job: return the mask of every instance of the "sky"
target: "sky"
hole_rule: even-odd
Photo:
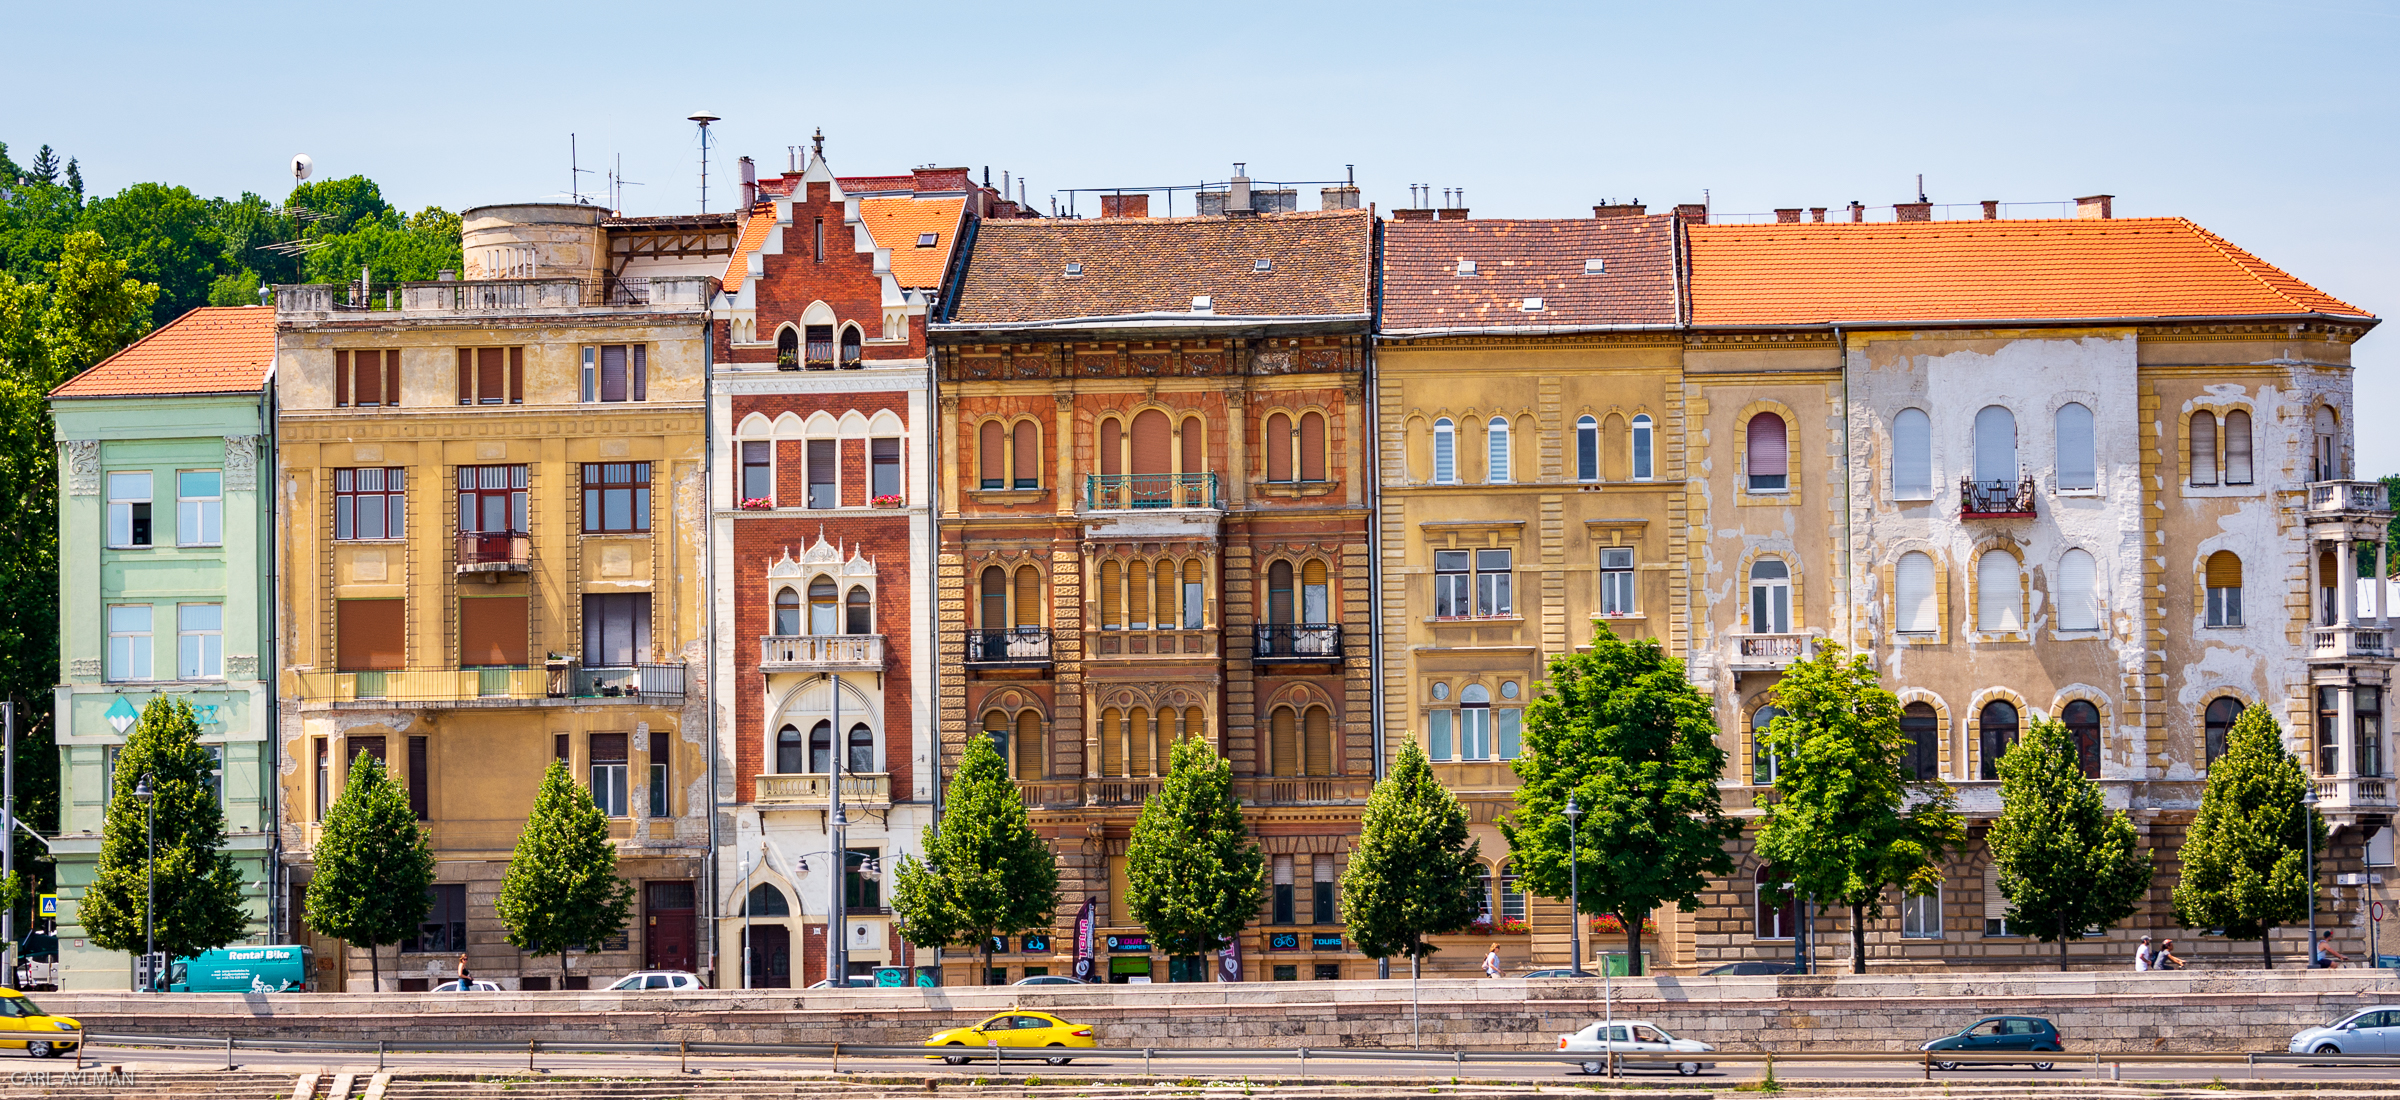
[[[52,3],[11,12],[13,72],[0,106],[0,138],[22,162],[45,142],[76,158],[95,193],[155,179],[211,195],[288,192],[290,156],[309,153],[319,179],[365,174],[407,209],[564,197],[571,187],[570,133],[595,198],[621,155],[626,214],[686,213],[701,206],[694,113],[715,114],[709,209],[728,208],[739,155],[771,174],[819,128],[836,172],[875,175],[933,163],[1009,174],[1043,210],[1061,190],[1221,181],[1239,161],[1259,180],[1334,180],[1353,170],[1368,203],[1410,206],[1410,184],[1459,189],[1478,216],[1581,216],[1602,199],[1708,203],[1721,214],[1913,200],[1918,184],[1935,203],[2047,203],[2112,192],[2117,216],[2183,215],[2379,317],[2400,311],[2400,65],[2400,1],[1895,4],[1170,4],[1069,6],[786,3],[700,7],[623,3],[452,5],[173,5],[135,1],[97,9]],[[2362,426],[2400,410],[2400,331],[2371,333],[2355,351]],[[2360,475],[2400,472],[2400,432],[2360,431]]]

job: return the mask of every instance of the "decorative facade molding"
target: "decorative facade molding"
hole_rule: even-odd
[[[69,678],[75,682],[97,682],[102,676],[102,661],[98,658],[74,658],[69,663]]]
[[[225,437],[224,480],[223,488],[228,491],[254,491],[257,487],[258,435],[229,435]]]
[[[70,496],[96,496],[100,489],[99,441],[95,439],[65,440],[61,445],[67,471]]]

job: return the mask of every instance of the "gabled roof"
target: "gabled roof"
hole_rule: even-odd
[[[1609,218],[1397,221],[1385,226],[1383,332],[1394,335],[1464,329],[1673,326],[1677,317],[1672,215]],[[1527,299],[1539,299],[1539,310],[1527,310]],[[1460,274],[1462,260],[1472,264],[1471,274]],[[1592,260],[1600,260],[1600,271],[1586,270]]]
[[[906,289],[938,289],[955,245],[966,200],[962,197],[925,199],[896,197],[862,199],[859,212],[877,246],[890,250],[890,270],[900,286]],[[936,234],[931,247],[917,246],[924,233]]]
[[[772,201],[762,200],[754,205],[743,225],[719,285],[728,293],[738,292],[747,273],[747,261],[750,255],[763,245],[775,222],[775,209]]]
[[[268,307],[203,307],[194,309],[52,390],[51,397],[69,398],[237,393],[257,391],[264,386],[274,363],[276,310]]]
[[[1900,223],[1820,223],[1694,226],[1690,227],[1692,321],[1699,325],[1777,325],[2323,315],[2368,319],[2369,313],[2332,297],[2183,218],[1971,220]]]
[[[1299,319],[1353,318],[1368,315],[1374,214],[1370,209],[1228,217],[984,220],[981,224],[949,327],[1017,325],[1176,313],[1204,323],[1228,317]],[[1193,314],[1195,296],[1212,298],[1212,314]]]

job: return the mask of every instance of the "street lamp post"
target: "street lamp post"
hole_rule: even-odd
[[[145,905],[144,909],[145,943],[144,965],[148,970],[147,991],[156,992],[157,976],[155,969],[155,828],[154,807],[155,793],[151,785],[149,775],[145,774],[138,781],[133,795],[143,807],[147,845],[145,859]]]
[[[2316,921],[2316,899],[2317,877],[2314,864],[2313,842],[2315,819],[2315,808],[2319,801],[2318,792],[2314,781],[2309,781],[2306,785],[2302,802],[2305,809],[2304,848],[2304,866],[2308,881],[2308,938],[2306,943],[2308,964],[2314,966],[2318,947]]]
[[[1572,974],[1577,977],[1587,976],[1582,967],[1584,959],[1583,940],[1583,919],[1579,905],[1579,847],[1577,822],[1583,812],[1576,802],[1574,796],[1570,793],[1562,813],[1568,822],[1570,834],[1570,900],[1572,967]]]

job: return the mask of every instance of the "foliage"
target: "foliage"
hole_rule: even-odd
[[[990,738],[971,737],[952,778],[939,826],[925,841],[924,859],[903,855],[897,866],[892,908],[903,919],[908,940],[920,946],[979,946],[985,951],[985,972],[990,971],[991,937],[1016,935],[1051,925],[1059,902],[1059,881],[1055,853],[1031,828],[1027,809]]]
[[[342,794],[324,815],[322,835],[313,852],[314,870],[305,897],[307,924],[317,932],[367,948],[375,991],[381,991],[376,948],[414,936],[433,905],[429,890],[435,879],[435,861],[405,792],[375,756],[363,752],[354,759]]]
[[[39,343],[46,362],[40,377],[46,389],[96,364],[150,331],[159,288],[133,277],[129,261],[110,257],[103,236],[81,230],[67,237],[60,257],[49,266]]]
[[[1424,937],[1458,932],[1475,921],[1480,910],[1476,873],[1480,846],[1470,841],[1466,813],[1452,794],[1436,780],[1424,753],[1414,742],[1405,742],[1388,774],[1372,789],[1361,819],[1360,833],[1340,882],[1338,897],[1342,921],[1361,953],[1372,959],[1406,956],[1414,969],[1419,959],[1438,950]]]
[[[1128,910],[1133,919],[1155,937],[1170,957],[1191,957],[1218,949],[1256,918],[1263,897],[1261,852],[1251,838],[1232,788],[1230,766],[1206,741],[1194,736],[1173,746],[1170,771],[1133,826],[1127,845]]]
[[[2201,804],[2180,848],[2181,876],[2171,895],[2174,912],[2183,927],[2221,929],[2229,939],[2260,939],[2269,966],[2273,963],[2267,935],[2275,926],[2307,920],[2314,892],[2304,862],[2311,829],[2317,851],[2323,852],[2328,834],[2323,822],[2307,811],[2303,800],[2310,782],[2297,758],[2284,747],[2281,731],[2267,707],[2253,704],[2238,717],[2227,737],[2225,753],[2209,766]]]
[[[617,874],[617,858],[606,818],[587,791],[573,782],[564,762],[553,760],[546,771],[529,817],[515,849],[493,907],[507,932],[506,942],[532,955],[558,954],[564,979],[568,948],[598,944],[622,933],[631,916],[634,888]]]
[[[115,256],[125,262],[132,277],[159,287],[149,320],[159,326],[208,301],[212,285],[220,275],[225,256],[211,204],[184,187],[139,182],[110,197],[95,200],[86,207],[79,229],[97,234],[109,243]]]
[[[373,181],[359,174],[344,178],[302,182],[296,185],[287,197],[286,212],[302,211],[319,216],[308,219],[306,236],[319,239],[347,234],[362,223],[382,218],[392,210]]]
[[[1884,888],[1897,885],[1907,894],[1928,895],[1940,888],[1942,856],[1965,838],[1952,790],[1940,780],[1913,782],[1907,764],[1909,741],[1899,724],[1899,700],[1882,686],[1863,655],[1844,657],[1838,647],[1824,643],[1816,657],[1794,663],[1773,688],[1774,705],[1783,711],[1766,732],[1767,748],[1783,761],[1755,848],[1806,896],[1838,902],[1850,909],[1854,971],[1866,972],[1865,922],[1881,918]]]
[[[432,207],[403,220],[395,212],[364,220],[349,232],[326,238],[324,246],[307,253],[303,260],[304,281],[336,283],[355,282],[362,267],[369,271],[372,284],[434,280],[442,269],[457,270],[463,267],[457,215]]]
[[[101,846],[92,881],[80,902],[78,916],[92,942],[105,950],[139,952],[146,943],[144,915],[150,890],[154,887],[156,948],[172,957],[188,957],[232,942],[243,935],[248,918],[243,906],[241,877],[231,857],[220,850],[225,840],[222,811],[208,784],[213,757],[198,741],[199,727],[191,707],[180,697],[160,696],[147,703],[118,754],[114,786],[105,813]],[[146,775],[153,795],[148,822],[135,790]],[[155,852],[148,843],[151,825],[155,826]]]
[[[2107,928],[2133,915],[2155,877],[2149,851],[2138,846],[2137,832],[2125,812],[2108,813],[2099,784],[2084,774],[2075,744],[2062,722],[2039,720],[1997,762],[2003,808],[1986,839],[1998,869],[2000,891],[2011,902],[2006,917],[2010,928],[2059,945],[2061,971],[2067,968],[2067,945],[2090,928]]]
[[[1643,918],[1665,903],[1693,912],[1710,878],[1730,875],[1734,867],[1724,845],[1739,835],[1740,823],[1723,815],[1716,784],[1726,761],[1708,698],[1688,682],[1682,662],[1667,655],[1655,640],[1626,642],[1601,625],[1589,650],[1552,657],[1546,684],[1528,710],[1523,754],[1513,764],[1520,781],[1515,811],[1500,824],[1523,888],[1559,900],[1575,893],[1583,913],[1609,913],[1628,919],[1629,958],[1639,965]],[[1562,812],[1571,797],[1583,812],[1572,826]],[[1575,857],[1571,892],[1570,853]]]
[[[2385,564],[2388,569],[2400,571],[2400,513],[2396,513],[2393,519],[2387,523]],[[2375,555],[2363,548],[2357,556],[2357,574],[2363,578],[2372,578],[2376,568]],[[2400,502],[2400,474],[2390,474],[2379,479],[2385,491],[2387,501]]]

